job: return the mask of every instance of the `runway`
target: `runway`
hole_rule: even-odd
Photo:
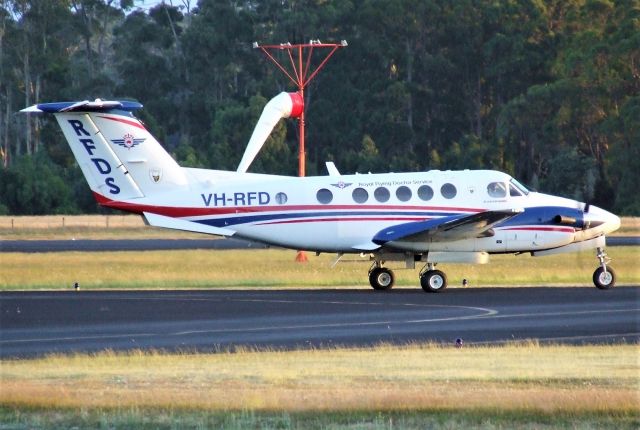
[[[427,294],[418,289],[400,289],[384,292],[369,290],[219,290],[215,291],[17,292],[0,292],[0,357],[26,357],[58,352],[87,352],[103,350],[152,349],[214,351],[242,345],[279,348],[322,347],[336,345],[363,346],[381,343],[433,342],[452,343],[459,337],[466,343],[497,343],[534,338],[543,342],[582,343],[640,342],[640,288],[622,286],[606,291],[583,287],[489,288],[452,288],[438,294]]]
[[[0,252],[21,252],[25,253],[46,252],[67,252],[71,251],[82,252],[165,250],[206,249],[224,250],[231,249],[263,249],[269,246],[256,242],[233,238],[217,239],[205,238],[203,239],[125,239],[63,240],[0,240]],[[607,237],[607,246],[640,246],[640,237],[633,236],[619,237]]]
[[[265,244],[232,238],[219,239],[205,238],[203,239],[96,239],[64,240],[8,240],[0,241],[0,252],[13,252],[34,253],[57,252],[106,252],[129,251],[210,249],[220,250],[237,249],[263,249],[269,247]]]

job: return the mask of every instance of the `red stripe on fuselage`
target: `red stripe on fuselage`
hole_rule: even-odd
[[[454,211],[475,213],[485,211],[485,209],[425,206],[377,205],[298,205],[276,206],[236,207],[213,208],[179,207],[148,205],[126,202],[112,200],[100,194],[94,192],[94,196],[99,204],[107,207],[140,214],[143,212],[148,212],[173,217],[186,217],[195,216],[218,215],[240,214],[258,212],[280,212],[314,210],[409,210],[442,211],[447,212]]]
[[[529,231],[557,231],[561,232],[574,233],[576,229],[569,227],[508,227],[510,228],[505,228],[500,230],[508,230]]]
[[[107,116],[99,115],[100,118],[102,118],[113,121],[119,122],[139,128],[146,131],[146,128],[140,123],[136,121],[117,117],[111,117]]]
[[[330,222],[343,221],[423,221],[428,220],[433,218],[425,217],[420,218],[412,217],[401,218],[397,217],[351,217],[347,218],[343,217],[335,218],[325,218],[303,219],[294,220],[278,221],[259,223],[257,225],[289,224],[300,223]]]

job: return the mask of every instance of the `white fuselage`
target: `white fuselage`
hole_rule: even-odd
[[[390,226],[448,216],[514,208],[524,209],[542,207],[578,209],[585,205],[572,200],[524,190],[512,184],[510,175],[495,171],[434,171],[411,173],[364,174],[299,178],[267,175],[185,169],[190,185],[180,191],[134,200],[141,210],[168,215],[214,227],[235,230],[235,236],[294,249],[351,253],[374,249],[371,241],[376,233]],[[436,251],[504,253],[550,249],[593,238],[618,228],[619,218],[597,207],[590,207],[589,216],[600,220],[597,226],[587,229],[547,222],[556,214],[550,208],[544,217],[529,216],[518,222],[495,226],[492,236],[469,239],[395,245],[395,251],[425,252]],[[505,187],[495,191],[495,184]]]

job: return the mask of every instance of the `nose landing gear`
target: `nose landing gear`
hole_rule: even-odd
[[[435,269],[435,263],[428,263],[421,271],[419,277],[422,289],[427,292],[439,292],[443,290],[447,287],[447,278],[444,272]],[[395,281],[395,276],[393,271],[383,266],[384,261],[376,260],[371,267],[368,274],[370,284],[373,289],[380,291],[390,290],[393,286]]]
[[[598,289],[602,289],[604,290],[609,289],[615,286],[615,273],[611,267],[607,267],[607,265],[611,260],[607,255],[603,248],[598,247],[596,256],[600,262],[600,266],[596,269],[593,275],[593,280],[594,284]]]

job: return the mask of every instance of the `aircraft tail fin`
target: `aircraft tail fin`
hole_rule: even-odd
[[[41,112],[54,114],[89,185],[94,194],[114,200],[125,200],[138,198],[165,191],[175,186],[184,186],[187,181],[183,170],[163,148],[131,112],[142,107],[138,102],[97,100],[93,102],[86,101],[38,104],[22,110],[21,112]]]

